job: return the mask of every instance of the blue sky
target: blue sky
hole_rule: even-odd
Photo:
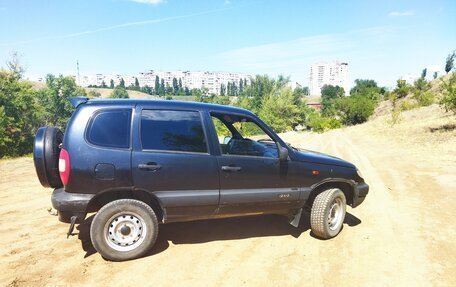
[[[81,74],[104,73],[134,74],[148,69],[163,70],[201,70],[243,72],[255,74],[284,75],[307,86],[310,63],[321,61],[339,60],[348,62],[350,67],[350,79],[363,78],[375,79],[380,85],[393,86],[398,78],[405,74],[419,74],[423,68],[439,64],[442,70],[446,56],[456,48],[456,1],[323,1],[247,1],[225,0],[201,1],[168,0],[42,1],[0,0],[0,66],[4,66],[12,51],[18,51],[26,68],[26,76],[33,78],[49,73],[60,74],[76,74],[76,60],[79,60]]]

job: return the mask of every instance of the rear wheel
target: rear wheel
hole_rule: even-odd
[[[94,247],[104,258],[114,261],[121,261],[128,260],[140,257],[146,254],[154,245],[158,235],[158,221],[155,213],[150,206],[141,201],[130,199],[121,199],[109,203],[100,209],[93,219],[90,230],[91,241]]]
[[[33,151],[35,169],[41,184],[45,187],[59,188],[63,186],[60,178],[58,162],[59,164],[60,145],[63,140],[63,134],[57,127],[42,127],[38,129],[35,137],[34,148],[34,153]]]
[[[310,220],[312,232],[317,236],[324,239],[334,238],[339,233],[342,228],[346,212],[346,199],[344,194],[340,189],[335,188],[324,191],[317,195],[312,206]]]

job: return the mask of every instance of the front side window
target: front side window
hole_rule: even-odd
[[[227,155],[234,155],[253,156],[274,158],[278,158],[278,152],[276,142],[267,134],[263,130],[259,125],[249,118],[235,115],[212,113],[211,115],[216,131],[222,154]]]
[[[141,140],[143,149],[172,151],[193,152],[207,153],[207,147],[201,119],[199,112],[193,111],[154,110],[143,110],[141,117]]]
[[[130,144],[131,111],[132,110],[105,110],[107,111],[102,111],[96,114],[92,120],[88,129],[87,136],[87,140],[91,143],[99,146],[121,148],[129,148]]]

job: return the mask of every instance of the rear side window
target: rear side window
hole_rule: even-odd
[[[143,110],[141,118],[141,133],[142,149],[174,151],[195,152],[207,153],[207,147],[201,119],[199,112],[191,111],[156,110]]]
[[[92,120],[88,129],[87,138],[90,143],[100,146],[120,148],[129,148],[130,144],[131,111],[132,110],[108,110],[97,113]]]

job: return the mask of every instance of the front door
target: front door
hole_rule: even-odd
[[[208,146],[201,115],[199,111],[177,110],[141,109],[137,107],[137,112],[141,113],[140,122],[136,124],[140,142],[135,144],[132,159],[132,169],[135,188],[144,190],[154,193],[160,200],[165,209],[167,221],[171,221],[191,219],[214,214],[218,206],[219,196],[218,164],[215,157],[209,154]]]
[[[219,113],[210,113],[219,141],[221,155],[217,157],[218,165],[220,172],[220,214],[271,213],[283,211],[295,207],[299,199],[299,190],[295,175],[288,170],[288,162],[279,160],[277,144],[254,118],[239,115]]]

